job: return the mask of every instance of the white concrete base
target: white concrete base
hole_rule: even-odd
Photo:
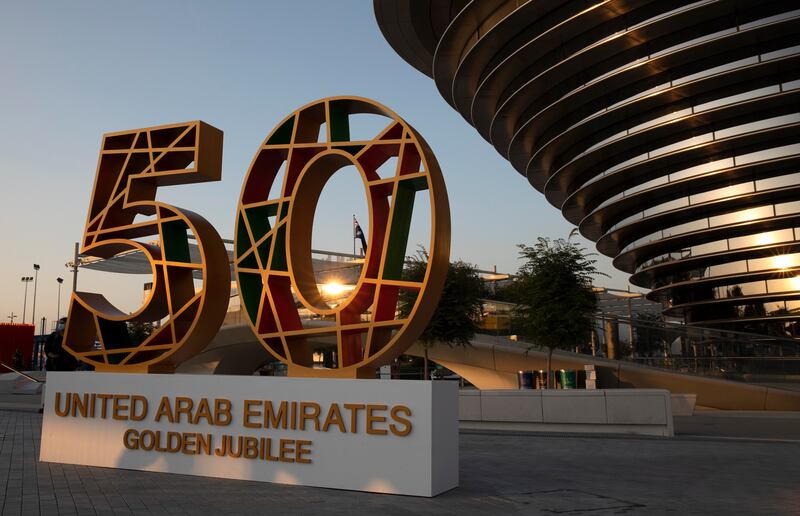
[[[500,390],[493,391],[461,390],[459,396],[459,416],[461,428],[472,429],[522,430],[552,432],[620,433],[661,436],[673,436],[674,432],[670,392],[665,390],[649,389],[618,389],[614,390]]]
[[[458,486],[458,447],[457,384],[450,382],[306,379],[209,375],[114,374],[86,372],[56,373],[48,373],[40,461],[164,472],[431,497]],[[164,396],[173,421],[163,413]],[[341,411],[341,417],[330,420],[334,407]],[[84,409],[81,405],[84,396],[93,409]],[[106,402],[105,418],[101,407],[108,396],[116,396]],[[268,401],[274,420],[266,417]],[[68,396],[75,410],[66,411]],[[283,401],[284,416],[277,415]],[[201,409],[204,399],[209,403],[205,411]],[[200,438],[210,444],[198,446]]]
[[[695,394],[679,394],[673,393],[671,396],[671,404],[673,416],[692,416],[695,410],[697,395]]]

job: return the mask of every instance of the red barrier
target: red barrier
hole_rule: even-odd
[[[26,370],[30,368],[31,357],[33,352],[34,334],[35,327],[31,324],[18,324],[0,323],[0,361],[4,362],[10,365],[14,365],[14,356],[17,349],[22,353],[22,369]],[[8,372],[6,369],[1,372]]]

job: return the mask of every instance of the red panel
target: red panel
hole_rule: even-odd
[[[14,353],[18,348],[23,355],[23,369],[30,369],[30,362],[33,351],[34,333],[34,325],[28,324],[18,324],[0,323],[0,360],[12,366]]]

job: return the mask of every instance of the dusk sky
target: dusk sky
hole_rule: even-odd
[[[24,287],[19,278],[33,274],[32,263],[40,263],[36,317],[56,318],[57,276],[65,277],[60,314],[65,314],[72,278],[65,266],[83,232],[102,133],[200,119],[225,132],[222,182],[159,189],[158,199],[200,213],[210,221],[224,238],[232,238],[236,207],[244,175],[259,144],[280,120],[297,108],[321,97],[352,94],[372,98],[398,112],[426,138],[437,156],[446,179],[452,214],[452,257],[509,273],[518,268],[516,243],[533,243],[538,236],[565,237],[573,227],[441,98],[432,80],[409,66],[386,43],[375,22],[371,1],[263,2],[42,2],[6,0],[0,9],[0,93],[0,205],[4,238],[0,264],[0,318],[6,323],[11,312],[22,316]],[[341,172],[324,190],[314,229],[314,247],[337,251],[352,251],[351,215],[366,217],[366,202],[357,176]],[[125,310],[137,309],[146,275],[119,277],[99,272],[81,272],[78,289],[103,293]],[[599,256],[600,269],[612,276],[598,279],[600,285],[627,289],[627,275],[614,270],[608,258]],[[32,283],[27,316],[31,318]],[[580,241],[594,251],[593,243]]]

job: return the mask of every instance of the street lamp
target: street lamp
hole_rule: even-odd
[[[57,278],[58,288],[58,296],[57,313],[57,317],[56,321],[58,322],[60,319],[60,307],[61,291],[61,287],[64,280],[60,277]]]
[[[40,268],[40,265],[34,263],[33,267],[35,272],[34,285],[34,292],[32,312],[32,323],[35,324],[36,318],[35,320],[36,297],[38,281],[38,272]]]
[[[27,298],[28,284],[29,282],[33,281],[33,277],[29,277],[25,276],[21,278],[21,280],[25,285],[25,291],[23,311],[22,321],[23,325],[25,322],[27,302]]]

